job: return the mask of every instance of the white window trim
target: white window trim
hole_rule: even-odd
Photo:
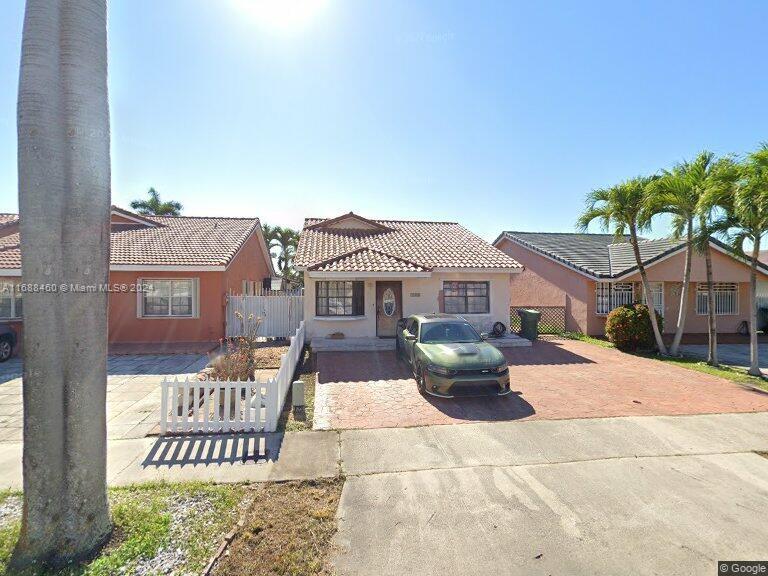
[[[696,287],[694,307],[697,316],[707,316],[709,306],[707,284],[706,282],[698,282]],[[722,313],[715,312],[715,316],[738,316],[740,308],[740,288],[739,283],[733,282],[712,282],[715,286],[715,292],[717,292],[717,285],[727,285],[734,286],[735,290],[731,291],[736,294],[734,300],[735,306],[735,311]],[[698,304],[699,300],[699,294],[704,295],[707,299],[707,309],[700,313]]]
[[[630,282],[610,282],[603,281],[595,283],[595,315],[600,316],[606,316],[614,309],[619,306],[614,306],[614,301],[613,294],[615,285],[627,285],[631,286],[631,302],[635,302],[635,290],[634,283]],[[599,301],[598,288],[601,286],[608,286],[608,312],[601,312],[599,309]]]
[[[486,283],[488,286],[487,300],[488,300],[488,312],[474,312],[456,313],[456,315],[463,316],[479,317],[492,315],[492,283],[490,280],[480,279],[476,280],[443,280],[442,283],[443,307],[445,307],[445,284],[448,282],[480,283]]]
[[[665,304],[665,289],[663,281],[650,281],[649,283],[653,289],[653,285],[660,286],[661,290],[660,291],[661,299],[660,306],[661,310],[659,311],[657,308],[657,312],[664,318]]]
[[[144,320],[181,320],[200,319],[199,294],[200,294],[199,285],[199,278],[188,278],[139,278],[138,283],[141,287],[145,282],[172,281],[192,281],[192,315],[168,315],[160,316],[144,314],[144,294],[143,290],[137,290],[137,318]]]
[[[20,293],[17,283],[11,282],[0,282],[0,289],[5,297],[7,287],[11,285],[10,295],[11,315],[6,317],[0,315],[0,320],[5,321],[9,321],[20,320],[22,317],[16,313],[16,301],[17,293]]]

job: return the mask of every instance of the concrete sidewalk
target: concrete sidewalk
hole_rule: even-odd
[[[342,472],[348,476],[355,476],[425,470],[545,464],[639,457],[723,454],[768,451],[768,413],[663,417],[631,417],[596,419],[512,422],[364,430],[296,432],[281,434],[232,434],[115,440],[108,441],[108,481],[110,485],[123,485],[141,482],[206,480],[220,482],[245,482],[332,477]],[[0,488],[21,489],[21,442],[0,443]]]
[[[108,485],[116,486],[155,481],[177,482],[192,481],[211,481],[224,483],[241,482],[254,482],[331,477],[339,475],[339,451],[338,434],[334,432],[296,432],[287,434],[232,434],[116,440],[108,441],[107,467]],[[22,443],[0,443],[0,488],[22,489],[21,461]]]

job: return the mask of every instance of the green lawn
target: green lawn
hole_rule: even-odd
[[[175,573],[200,573],[220,544],[223,537],[237,521],[238,505],[246,492],[242,485],[218,485],[198,483],[180,484],[147,484],[134,487],[110,489],[109,496],[114,526],[112,538],[97,558],[85,564],[51,572],[29,571],[18,576],[53,574],[64,576],[131,574],[140,567],[149,568],[148,573],[163,573],[160,566],[171,565]],[[6,567],[20,530],[20,520],[17,516],[0,524],[0,575],[10,574]],[[20,498],[18,494],[0,491],[0,505],[9,498]]]
[[[663,362],[726,379],[737,383],[755,387],[768,392],[768,383],[766,379],[749,375],[743,368],[722,365],[714,368],[700,359],[687,357],[664,357],[653,353],[643,352],[631,353],[632,354]],[[578,333],[564,333],[564,337],[585,342],[607,348],[616,348],[613,344],[606,340]]]

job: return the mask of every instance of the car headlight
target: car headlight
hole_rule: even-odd
[[[428,370],[433,373],[442,376],[449,377],[453,375],[454,371],[450,369],[440,366],[431,364],[428,366]]]
[[[505,363],[503,363],[499,365],[491,368],[491,372],[499,374],[503,373],[508,370],[508,365]]]

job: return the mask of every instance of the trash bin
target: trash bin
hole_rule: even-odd
[[[758,330],[759,330],[765,333],[768,332],[768,308],[760,307],[758,310]]]
[[[518,311],[521,321],[521,326],[520,335],[523,337],[532,341],[537,339],[538,335],[538,325],[541,314],[540,311],[533,309],[523,309]]]

